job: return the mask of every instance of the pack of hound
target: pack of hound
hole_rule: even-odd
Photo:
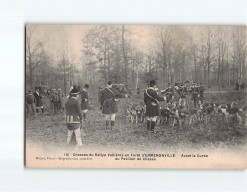
[[[243,119],[245,115],[247,108],[245,107],[240,107],[236,102],[232,102],[229,104],[220,104],[216,102],[207,102],[204,98],[204,91],[205,89],[202,83],[198,86],[195,82],[190,86],[185,82],[181,83],[176,83],[174,89],[168,83],[168,88],[164,90],[161,90],[161,94],[165,94],[167,101],[165,105],[160,105],[160,115],[157,119],[156,124],[159,126],[167,125],[171,127],[188,125],[191,126],[196,124],[201,123],[206,125],[210,123],[216,123],[222,121],[226,124],[243,124]],[[141,103],[137,104],[128,103],[126,111],[126,122],[136,123],[144,123],[146,115],[145,114],[145,105],[142,101]],[[188,99],[192,99],[194,103],[194,107],[192,108],[189,107]],[[177,101],[174,100],[174,91],[179,95],[179,100]],[[191,98],[187,97],[191,94]],[[247,122],[243,125],[247,126]]]

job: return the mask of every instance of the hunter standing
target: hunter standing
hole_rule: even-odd
[[[86,115],[88,111],[89,107],[89,96],[88,92],[89,86],[87,83],[81,91],[81,108],[83,116],[83,120],[85,121],[86,119]]]
[[[100,104],[102,111],[102,113],[105,115],[106,125],[107,130],[110,125],[112,130],[113,127],[115,122],[115,120],[117,111],[118,113],[117,102],[123,97],[127,97],[127,95],[123,95],[117,92],[117,90],[112,87],[112,83],[110,80],[107,84],[107,87],[103,90],[101,91],[100,96]]]
[[[204,83],[200,83],[199,90],[199,97],[200,101],[202,101],[203,103],[204,99],[204,94],[205,88],[203,84]]]
[[[71,139],[74,132],[75,136],[77,145],[77,147],[82,147],[81,131],[82,127],[82,116],[79,103],[78,101],[79,95],[79,91],[76,89],[72,89],[70,93],[70,97],[68,100],[65,105],[66,113],[66,125],[68,130],[67,139],[67,144],[70,144]]]
[[[39,113],[40,108],[43,114],[44,113],[44,109],[42,99],[42,95],[41,97],[40,91],[38,87],[35,87],[35,93],[33,94],[35,98],[36,106],[36,112]]]
[[[192,98],[194,102],[194,107],[196,108],[198,104],[199,91],[199,87],[198,87],[196,82],[194,82],[190,90],[190,91],[192,94]]]
[[[161,97],[158,95],[156,89],[155,91],[156,86],[156,82],[153,80],[151,81],[150,82],[149,87],[145,90],[144,95],[144,101],[146,105],[146,110],[147,126],[147,130],[153,132],[154,132],[156,122],[157,118],[158,115],[159,117],[160,110],[159,105],[159,101],[163,101],[167,98],[165,97]]]
[[[179,100],[179,104],[185,107],[186,104],[188,107],[187,103],[188,105],[187,96],[188,92],[188,88],[187,84],[190,82],[186,81],[183,81],[185,82],[180,83],[177,89],[178,91],[179,97],[180,95]]]
[[[26,103],[27,113],[31,118],[31,114],[34,115],[35,115],[35,99],[34,95],[33,95],[31,90],[28,90],[27,94],[26,92]],[[32,114],[31,112],[32,110]]]

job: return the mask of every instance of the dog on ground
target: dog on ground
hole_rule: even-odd
[[[127,120],[125,121],[128,121],[132,123],[136,123],[137,124],[140,120],[140,122],[144,122],[145,116],[145,109],[143,105],[141,104],[129,104],[127,108],[126,114],[126,118]]]

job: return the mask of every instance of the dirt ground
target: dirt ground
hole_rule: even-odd
[[[113,130],[106,130],[104,119],[96,99],[90,99],[94,108],[88,112],[87,120],[83,124],[83,130],[85,134],[82,137],[84,148],[89,149],[99,149],[103,147],[105,149],[110,149],[114,148],[120,150],[137,150],[141,151],[146,150],[151,150],[162,149],[174,151],[184,148],[191,148],[195,150],[199,150],[203,148],[220,148],[224,150],[234,149],[235,150],[242,150],[242,148],[247,142],[247,129],[243,124],[239,125],[224,124],[219,121],[213,124],[211,123],[207,125],[203,124],[198,124],[191,126],[186,126],[182,128],[176,127],[169,127],[165,125],[156,128],[157,132],[155,134],[147,132],[145,123],[132,124],[125,122],[125,112],[126,102],[131,102],[140,103],[142,100],[142,94],[139,98],[135,97],[132,99],[122,99],[119,104],[119,112],[117,115],[115,127]],[[48,100],[45,98],[44,103],[47,108],[45,113],[42,115],[36,115],[36,117],[26,117],[26,141],[30,144],[34,144],[47,149],[65,147],[67,131],[64,117],[65,113],[56,114],[56,115],[49,111],[49,107]],[[205,94],[205,98],[208,102],[229,103],[235,101],[242,107],[247,106],[246,93],[226,92],[211,92]],[[192,100],[190,100],[190,106],[193,107]]]

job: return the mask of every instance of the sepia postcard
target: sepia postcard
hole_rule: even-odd
[[[25,158],[25,167],[30,168],[106,168],[171,169],[247,169],[247,91],[244,87],[247,83],[247,28],[243,26],[222,26],[142,25],[110,25],[106,24],[92,25],[27,24],[25,28]]]

